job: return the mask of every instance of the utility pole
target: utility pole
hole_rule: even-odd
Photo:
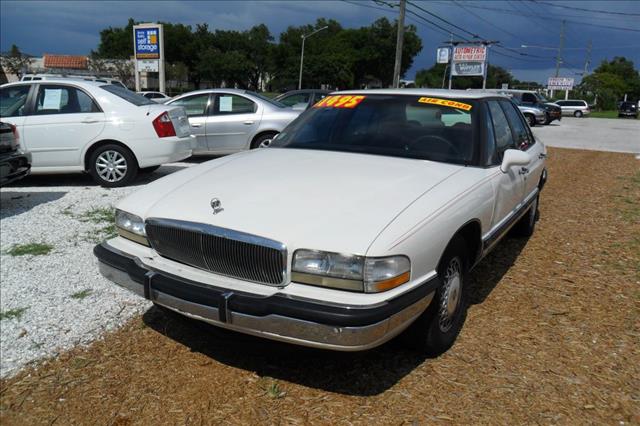
[[[562,62],[562,52],[564,47],[565,29],[565,20],[562,20],[561,24],[560,41],[560,42],[556,59],[556,64],[555,77],[559,77],[560,65]]]
[[[449,74],[448,89],[451,90],[452,88],[452,82],[453,62],[453,55],[454,47],[453,38],[453,34],[450,33],[450,39],[449,44],[450,48],[449,57]]]
[[[591,61],[592,41],[590,40],[587,48],[587,52],[584,69],[583,74],[583,78],[588,74]]]
[[[328,26],[324,26],[324,27],[317,29],[314,31],[310,33],[305,35],[305,34],[301,35],[302,43],[300,64],[299,77],[298,90],[302,89],[302,75],[304,59],[304,54],[305,40],[310,37],[319,32],[328,28]]]
[[[404,32],[404,24],[406,5],[406,0],[400,0],[400,9],[398,23],[396,46],[395,61],[394,67],[393,82],[393,87],[398,89],[400,76],[403,44]]]

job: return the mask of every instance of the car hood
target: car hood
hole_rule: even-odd
[[[465,167],[428,161],[328,151],[269,148],[242,153],[208,162],[154,182],[124,201],[119,207],[145,218],[164,218],[210,224],[276,240],[286,244],[290,251],[301,248],[364,254],[381,231],[413,201]],[[213,198],[219,199],[224,210],[214,216],[211,202]]]

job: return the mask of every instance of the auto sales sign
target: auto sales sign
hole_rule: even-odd
[[[453,51],[453,62],[485,62],[487,55],[487,46],[456,46]]]
[[[159,27],[145,27],[143,28],[135,28],[135,53],[136,59],[160,59],[160,31]]]

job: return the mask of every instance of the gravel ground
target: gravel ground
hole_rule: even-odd
[[[108,330],[114,329],[149,307],[149,303],[114,285],[99,274],[92,251],[93,245],[110,235],[109,211],[119,200],[147,182],[189,166],[194,163],[173,163],[162,167],[154,173],[140,178],[134,187],[107,189],[96,186],[88,177],[76,175],[60,176],[33,176],[0,191],[0,311],[3,316],[0,323],[0,377],[11,376],[25,365],[40,358],[53,356],[74,346],[91,342]],[[8,253],[15,245],[43,243],[53,247],[49,254],[12,256]]]

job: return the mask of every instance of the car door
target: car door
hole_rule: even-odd
[[[208,146],[210,151],[217,152],[221,151],[225,152],[238,151],[248,148],[253,137],[259,127],[262,113],[262,109],[257,103],[246,97],[237,94],[225,93],[216,93],[214,102],[213,113],[207,119],[206,129]]]
[[[523,179],[523,200],[525,200],[534,193],[538,185],[544,166],[543,159],[545,155],[544,150],[544,146],[540,143],[536,143],[535,139],[531,131],[526,124],[525,119],[517,109],[511,102],[501,101],[500,103],[504,111],[512,131],[513,137],[515,141],[516,148],[526,152],[530,155],[530,163],[519,171]]]
[[[22,140],[27,148],[32,154],[32,167],[72,167],[83,166],[82,153],[86,145],[97,139],[105,126],[105,115],[97,103],[90,94],[78,87],[70,84],[38,84],[31,108],[31,113],[26,117],[22,134]]]
[[[169,103],[169,105],[181,106],[184,107],[191,127],[191,132],[196,138],[196,147],[193,152],[209,152],[206,130],[207,119],[211,109],[212,99],[212,95],[208,93],[201,93],[179,98]]]
[[[19,135],[22,135],[23,131],[24,123],[28,114],[28,101],[31,89],[35,85],[27,84],[26,84],[8,86],[0,89],[0,121],[6,122],[12,124],[17,127]],[[22,140],[21,145],[25,146]]]
[[[516,149],[516,144],[506,115],[498,100],[487,100],[488,112],[487,127],[489,132],[488,139],[494,143],[489,152],[489,158],[490,166],[494,167],[497,171],[492,181],[495,195],[494,210],[491,225],[491,233],[499,232],[500,228],[515,211],[522,200],[524,189],[524,180],[519,167],[512,167],[505,172],[500,171],[500,167],[504,153],[508,149]]]

